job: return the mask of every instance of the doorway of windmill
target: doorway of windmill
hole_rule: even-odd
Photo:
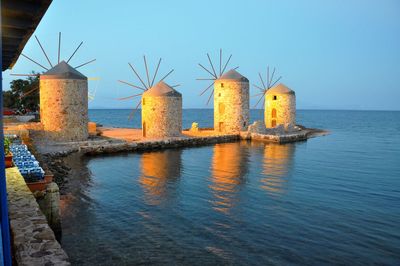
[[[224,130],[224,122],[219,122],[219,130],[218,128],[219,132],[223,132]]]
[[[274,118],[271,122],[271,127],[275,127],[276,125],[276,121]]]
[[[143,122],[142,127],[142,133],[143,137],[146,137],[146,122]]]
[[[275,108],[273,108],[272,111],[272,118],[276,118],[277,116],[277,112]]]

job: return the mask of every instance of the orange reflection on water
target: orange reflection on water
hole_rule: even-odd
[[[248,160],[248,148],[247,144],[240,142],[232,143],[220,144],[214,145],[212,163],[212,175],[211,179],[212,183],[210,187],[213,193],[214,199],[212,203],[215,210],[228,213],[230,208],[234,205],[237,189],[245,180],[245,175],[247,174]]]
[[[143,153],[141,160],[142,173],[139,179],[139,182],[143,188],[145,196],[145,199],[149,204],[156,205],[160,204],[166,197],[168,193],[168,183],[174,182],[180,177],[181,169],[181,150],[164,150],[166,151]]]
[[[294,153],[295,145],[293,144],[267,144],[264,148],[263,174],[265,177],[261,179],[261,188],[265,190],[270,194],[275,195],[284,193],[286,189],[288,174],[292,166],[292,161]]]

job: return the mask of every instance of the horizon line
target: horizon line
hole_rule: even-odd
[[[313,108],[301,108],[295,110],[308,111],[369,111],[398,112],[400,111],[400,109],[396,110],[390,109],[333,109],[327,108],[329,109]],[[87,108],[90,110],[133,110],[133,108],[109,108],[96,107],[92,108]],[[204,109],[208,110],[212,110],[215,108],[202,108],[193,107],[189,108],[181,108],[184,110],[197,109],[199,110]],[[258,108],[250,108],[250,110],[262,110],[264,109]],[[138,108],[139,111],[142,108]]]

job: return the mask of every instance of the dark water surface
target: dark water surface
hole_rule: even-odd
[[[306,142],[282,145],[241,142],[186,149],[177,149],[146,153],[86,158],[70,181],[81,184],[72,197],[63,200],[63,246],[74,264],[96,265],[171,264],[199,265],[228,264],[286,265],[291,264],[341,264],[354,265],[377,264],[400,265],[400,112],[344,111],[298,111],[298,122],[306,126],[332,130],[330,135],[311,139]],[[127,126],[129,110],[90,110],[91,119],[106,125]],[[199,122],[201,127],[212,126],[212,119],[207,123],[207,117],[212,117],[212,110],[186,110],[184,114],[184,127],[189,127],[192,121]],[[262,118],[262,111],[254,110],[251,115],[253,120]]]

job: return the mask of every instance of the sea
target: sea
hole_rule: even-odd
[[[71,192],[62,199],[62,246],[68,254],[73,265],[400,265],[400,111],[347,111],[297,110],[297,122],[303,126],[330,130],[330,135],[312,138],[306,141],[281,145],[245,141],[190,148],[78,158],[70,157],[76,166],[68,178]],[[129,120],[131,110],[89,110],[90,119],[105,126],[122,127],[140,127],[140,110]],[[201,127],[213,127],[213,109],[184,109],[183,114],[183,128],[189,128],[194,121]],[[251,121],[263,119],[263,110],[251,110]]]

